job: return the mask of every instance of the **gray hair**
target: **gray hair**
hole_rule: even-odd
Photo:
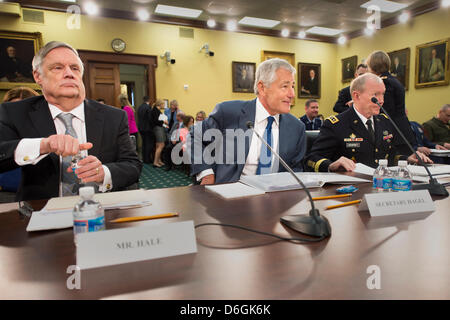
[[[446,112],[447,109],[450,108],[450,104],[445,104],[441,107],[440,111],[442,111]]]
[[[378,83],[383,83],[382,79],[376,75],[371,73],[366,73],[364,74],[359,76],[352,81],[350,87],[350,93],[352,94],[353,91],[364,92],[366,83],[369,79],[373,80]]]
[[[57,48],[62,48],[60,47],[66,48],[72,51],[76,56],[79,61],[82,75],[84,72],[84,67],[80,57],[78,53],[73,47],[66,43],[58,41],[52,41],[47,43],[44,47],[42,47],[34,57],[32,63],[33,71],[38,71],[40,74],[42,71],[42,64],[44,60],[45,57],[47,56],[49,52]]]
[[[276,75],[276,71],[281,68],[285,69],[295,75],[296,69],[291,65],[286,60],[277,58],[272,58],[261,63],[258,67],[256,71],[255,81],[254,86],[254,91],[257,96],[259,94],[258,89],[258,83],[261,81],[266,87],[270,87],[271,84],[275,81]]]

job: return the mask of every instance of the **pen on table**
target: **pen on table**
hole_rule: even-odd
[[[350,194],[333,195],[327,196],[315,197],[311,199],[313,200],[319,200],[332,199],[346,197],[351,197],[352,195],[352,193],[348,193]]]
[[[346,202],[339,204],[326,207],[326,210],[342,207],[355,204],[358,204],[362,201],[360,200],[356,200],[352,201]]]
[[[174,217],[178,216],[178,213],[163,213],[165,214],[160,214],[148,216],[140,216],[128,217],[120,218],[113,220],[109,221],[112,222],[116,223],[125,222],[130,222],[137,221],[154,219],[163,218]]]

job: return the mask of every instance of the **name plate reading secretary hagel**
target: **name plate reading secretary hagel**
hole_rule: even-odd
[[[140,261],[192,253],[197,252],[196,240],[193,221],[186,221],[154,225],[145,227],[125,228],[86,233],[79,234],[77,239],[78,243],[76,250],[76,255],[77,265],[82,269],[86,269]]]
[[[405,214],[414,213],[423,213],[432,212],[435,210],[435,206],[428,191],[426,190],[418,190],[414,191],[395,192],[383,193],[377,193],[365,194],[363,199],[357,211],[362,211],[369,210],[371,216],[374,217]]]

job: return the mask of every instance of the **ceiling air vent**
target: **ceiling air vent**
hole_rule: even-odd
[[[194,29],[188,28],[179,28],[179,37],[184,38],[189,38],[193,39],[194,37]]]
[[[23,9],[22,12],[23,16],[23,20],[24,22],[28,22],[44,24],[44,12],[40,10]]]

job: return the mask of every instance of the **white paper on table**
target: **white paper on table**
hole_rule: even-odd
[[[56,229],[60,229],[69,228],[73,227],[73,217],[72,210],[65,209],[67,210],[56,210],[51,212],[45,211],[34,211],[27,226],[26,231],[30,232],[31,231],[49,230]]]
[[[239,182],[223,184],[213,185],[209,185],[205,186],[206,190],[213,192],[226,199],[232,199],[245,197],[265,194],[265,191]]]
[[[432,175],[437,175],[450,174],[450,165],[437,165],[435,166],[431,166],[427,167]],[[407,167],[410,172],[415,176],[417,175],[420,176],[428,176],[426,170],[423,166],[409,165]]]
[[[356,166],[353,172],[368,175],[373,176],[375,169],[368,166],[362,163],[356,163]]]
[[[98,193],[94,194],[94,200],[98,201],[104,209],[114,209],[133,206],[146,206],[151,204],[148,198],[148,193],[143,189],[137,189],[139,190],[120,191],[116,192]],[[63,210],[68,209],[72,210],[75,204],[79,202],[80,198],[79,196],[72,196],[68,197],[59,197],[50,199],[42,210],[43,211]]]

